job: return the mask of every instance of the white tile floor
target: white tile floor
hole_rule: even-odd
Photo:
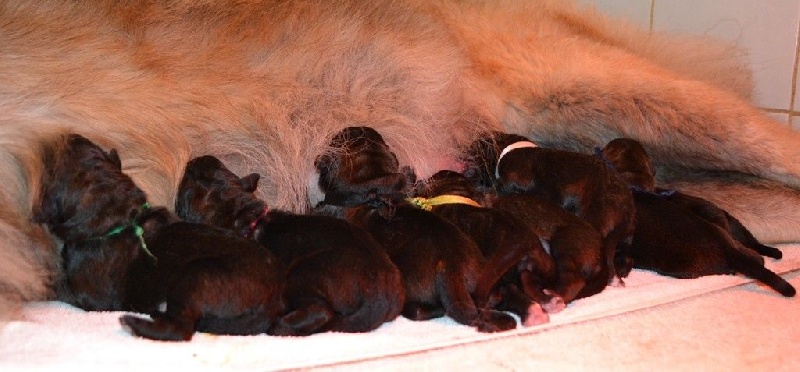
[[[591,0],[579,0],[578,3],[593,4],[600,10],[609,14],[626,18],[639,25],[653,30],[704,35],[735,42],[747,50],[749,62],[753,70],[755,79],[754,98],[756,105],[769,111],[771,116],[800,130],[800,84],[797,80],[798,33],[800,29],[800,0]]]

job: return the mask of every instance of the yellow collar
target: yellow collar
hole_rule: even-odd
[[[424,210],[429,211],[431,210],[433,206],[447,204],[465,204],[477,207],[481,207],[481,205],[472,199],[456,195],[446,195],[448,194],[430,198],[424,198],[420,197],[408,198],[406,200],[413,205]]]

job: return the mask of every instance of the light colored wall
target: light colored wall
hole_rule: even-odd
[[[800,0],[579,0],[579,3],[594,4],[598,9],[611,15],[624,17],[647,29],[709,36],[734,42],[746,49],[755,80],[754,99],[756,104],[778,120],[800,131],[800,84],[797,79],[798,61],[798,39],[800,31]]]

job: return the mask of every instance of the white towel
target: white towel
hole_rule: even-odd
[[[600,294],[574,302],[560,313],[551,315],[551,323],[494,334],[483,334],[446,318],[416,323],[402,317],[366,334],[326,333],[305,337],[239,336],[217,336],[197,333],[192,341],[183,343],[155,342],[134,337],[123,330],[118,321],[119,312],[86,312],[59,302],[40,302],[27,305],[20,320],[7,323],[0,332],[0,370],[61,370],[75,368],[135,370],[179,368],[183,370],[272,370],[340,365],[345,368],[352,362],[447,348],[473,344],[491,346],[493,342],[508,343],[522,336],[558,328],[563,332],[563,328],[642,309],[648,308],[750,282],[748,278],[740,276],[713,276],[696,279],[676,279],[634,269],[623,288],[610,287]],[[779,273],[786,273],[800,269],[800,244],[779,246],[785,255],[782,260],[765,259],[769,268]],[[780,296],[770,289],[760,286],[761,296]],[[747,311],[747,303],[741,307],[730,311]],[[767,317],[782,313],[777,308],[775,314],[763,314]],[[796,314],[791,323],[798,323]]]

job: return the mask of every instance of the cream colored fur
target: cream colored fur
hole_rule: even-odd
[[[424,177],[442,168],[455,168],[458,149],[486,128],[526,134],[539,144],[587,152],[620,135],[642,140],[659,166],[664,185],[678,185],[719,202],[767,241],[800,240],[800,135],[766,117],[749,104],[751,78],[737,48],[708,41],[652,34],[560,1],[311,0],[307,1],[126,1],[32,0],[0,2],[0,203],[0,317],[8,317],[22,301],[47,298],[58,262],[57,245],[42,228],[29,222],[30,211],[38,195],[41,145],[62,131],[75,131],[121,154],[124,169],[148,193],[153,204],[171,205],[185,162],[203,153],[220,156],[236,173],[259,172],[264,176],[259,193],[274,207],[304,212],[316,194],[308,195],[314,157],[324,151],[330,135],[348,125],[369,125],[381,132],[403,163],[411,165]],[[718,172],[712,181],[689,176],[693,168]]]

